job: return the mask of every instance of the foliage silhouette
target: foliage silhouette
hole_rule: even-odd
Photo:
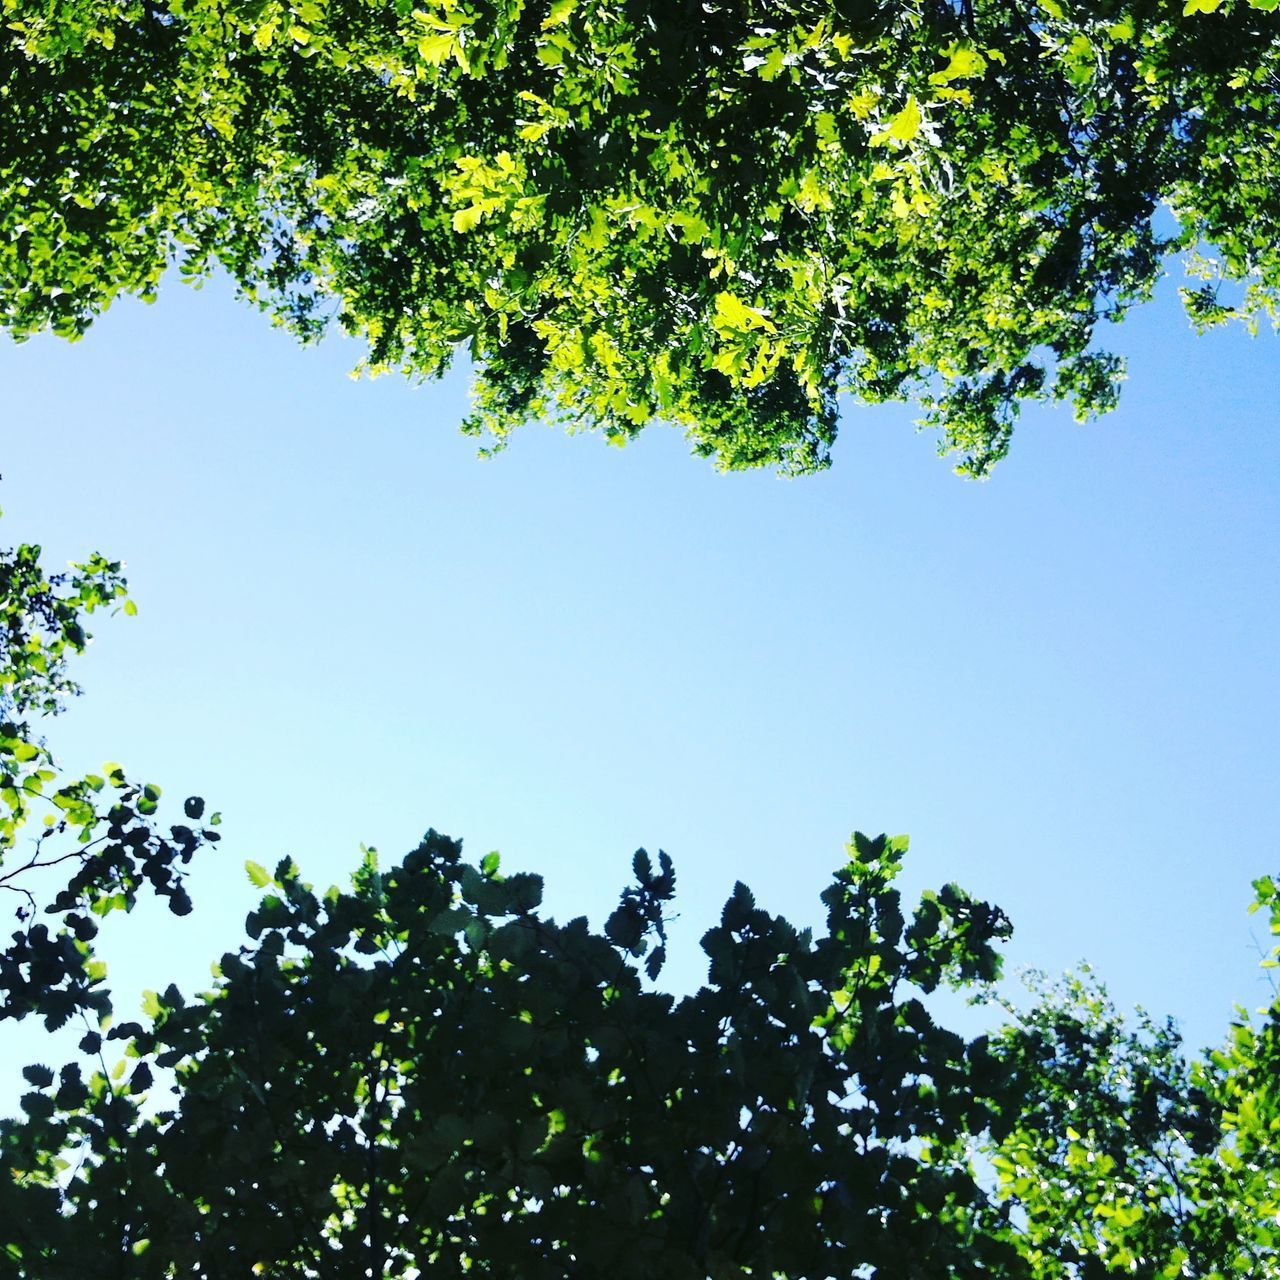
[[[190,1004],[174,989],[148,999],[149,1021],[112,1027],[131,1055],[118,1079],[43,1070],[25,1124],[3,1130],[12,1244],[18,1275],[104,1275],[102,1258],[118,1258],[131,1275],[415,1276],[430,1267],[513,1276],[857,1275],[990,1274],[1015,1254],[999,1234],[977,1229],[991,1213],[966,1161],[965,1137],[987,1125],[996,1064],[983,1039],[971,1043],[935,1024],[920,997],[943,983],[959,986],[995,976],[1005,917],[949,885],[905,919],[894,882],[906,841],[857,837],[827,893],[827,932],[816,940],[759,908],[741,884],[702,943],[711,963],[707,986],[682,1001],[644,988],[638,964],[662,928],[656,908],[675,892],[669,861],[655,877],[644,854],[605,935],[539,916],[540,879],[465,865],[456,842],[429,832],[421,846],[388,872],[368,853],[348,892],[314,893],[288,859],[267,875],[266,896],[247,922],[251,942],[222,958],[216,989]],[[149,1117],[139,1100],[167,1070],[177,1072],[175,1108]],[[68,1183],[57,1161],[78,1163]]]
[[[35,1013],[53,1030],[77,1015],[86,1024],[78,1062],[28,1065],[21,1118],[0,1121],[0,1277],[27,1280],[252,1276],[410,1278],[434,1267],[499,1276],[742,1277],[1007,1277],[1011,1280],[1217,1280],[1280,1275],[1280,999],[1255,1020],[1240,1015],[1223,1050],[1188,1063],[1172,1026],[1126,1026],[1097,986],[1077,979],[1039,994],[995,1036],[968,1040],[938,1023],[930,995],[945,986],[982,996],[1001,971],[997,946],[1011,931],[1003,912],[949,884],[906,912],[896,883],[907,841],[856,835],[824,896],[826,925],[817,937],[762,909],[739,883],[703,941],[708,982],[680,1001],[658,990],[676,871],[666,853],[634,855],[634,880],[599,934],[581,918],[562,925],[540,914],[541,879],[502,872],[496,853],[468,866],[457,843],[436,833],[387,871],[368,850],[347,891],[314,892],[291,860],[246,869],[264,896],[247,921],[248,941],[222,958],[209,993],[146,992],[141,1020],[116,1022],[95,945],[96,917],[131,907],[145,882],[184,914],[183,868],[215,829],[155,825],[159,788],[129,784],[119,766],[67,781],[23,715],[54,711],[74,689],[65,662],[87,643],[82,614],[129,601],[118,564],[95,557],[63,576],[45,576],[33,546],[1,555],[4,727],[0,886],[14,892],[20,925],[0,957],[0,1021]],[[1280,887],[1263,877],[1256,898],[1280,939]],[[17,839],[41,804],[51,819],[24,860]],[[199,823],[204,802],[191,797],[184,816]]]

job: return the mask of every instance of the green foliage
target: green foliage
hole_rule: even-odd
[[[46,575],[39,564],[39,547],[26,545],[0,553],[0,891],[14,900],[16,930],[0,954],[0,1022],[36,1013],[50,1030],[61,1026],[75,1014],[106,1020],[112,1006],[104,983],[106,966],[93,954],[99,919],[117,910],[129,911],[146,884],[180,916],[192,908],[183,883],[185,865],[203,844],[218,840],[217,832],[180,823],[162,833],[153,820],[161,799],[158,786],[131,782],[117,763],[104,764],[102,773],[68,778],[27,717],[56,714],[65,698],[79,692],[66,670],[68,658],[84,649],[89,639],[82,617],[104,606],[118,606],[133,613],[119,565],[96,555],[64,574]],[[203,801],[194,797],[186,801],[186,816],[195,822],[203,815]]]
[[[798,473],[826,464],[842,391],[864,402],[914,398],[964,471],[982,475],[1005,451],[1022,402],[1063,398],[1083,418],[1112,406],[1123,366],[1095,345],[1097,326],[1149,296],[1170,250],[1198,248],[1203,287],[1187,296],[1196,323],[1276,315],[1280,273],[1280,17],[1274,0],[966,0],[831,6],[814,0],[714,0],[657,5],[625,0],[5,0],[0,76],[7,120],[0,139],[0,315],[17,336],[48,327],[74,337],[122,290],[151,299],[171,258],[193,277],[220,263],[248,295],[306,339],[332,319],[369,342],[368,367],[435,377],[463,347],[477,364],[475,410],[465,426],[499,445],[528,418],[559,419],[623,443],[655,418],[681,427],[697,452],[728,468],[770,465]],[[1165,236],[1152,223],[1162,201],[1175,207],[1181,229]]]
[[[35,1013],[53,1030],[77,1014],[85,1024],[77,1062],[28,1065],[20,1117],[0,1122],[0,1278],[18,1280],[260,1276],[407,1279],[433,1269],[515,1277],[834,1277],[840,1280],[1004,1277],[1008,1280],[1276,1280],[1280,1269],[1280,999],[1257,1021],[1240,1014],[1222,1051],[1188,1063],[1172,1024],[1126,1026],[1099,987],[1079,978],[1049,989],[995,1039],[966,1040],[937,1022],[929,997],[943,986],[982,994],[997,977],[1009,923],[998,909],[948,884],[906,911],[896,885],[907,841],[856,835],[825,893],[826,924],[818,937],[764,911],[739,883],[703,940],[707,984],[680,1001],[652,987],[666,960],[666,916],[677,882],[670,857],[636,852],[634,878],[599,934],[583,918],[561,925],[541,914],[542,880],[503,872],[497,853],[467,865],[457,843],[435,833],[390,870],[367,849],[347,891],[314,892],[291,860],[245,868],[262,897],[246,921],[248,940],[214,967],[214,988],[191,1000],[174,987],[143,993],[140,1019],[115,1022],[94,943],[97,917],[131,907],[145,882],[184,914],[183,867],[216,830],[154,826],[160,788],[130,783],[119,766],[68,782],[22,715],[74,692],[64,660],[85,646],[82,613],[127,599],[118,566],[97,558],[61,577],[44,577],[34,547],[3,554],[4,779],[0,887],[17,895],[19,927],[0,956],[0,1021]],[[1261,878],[1256,901],[1280,940],[1280,887]],[[41,804],[50,812],[28,858],[15,857],[19,834]],[[184,817],[198,824],[205,803],[189,797]],[[53,880],[56,892],[42,911],[34,895]]]
[[[1013,1236],[1034,1280],[1104,1280],[1138,1276],[1142,1280],[1229,1280],[1233,1277],[1267,1280],[1280,1276],[1280,998],[1254,1020],[1239,1012],[1222,1049],[1188,1062],[1173,1023],[1157,1024],[1143,1015],[1130,1027],[1093,981],[1074,977],[1055,989],[1038,982],[1038,1005],[1007,1028],[996,1052],[1009,1074],[1003,1108],[1011,1127],[990,1153],[1002,1194],[1019,1229]],[[1272,933],[1280,937],[1280,913],[1273,879],[1257,880],[1257,907],[1270,908]]]
[[[89,638],[80,618],[108,605],[131,605],[119,562],[112,562],[95,553],[86,563],[70,565],[71,572],[48,576],[41,567],[39,546],[23,545],[0,558],[0,709],[8,720],[29,713],[56,714],[65,699],[80,692],[66,674],[67,657],[84,650]]]
[[[602,936],[580,919],[561,925],[539,914],[540,880],[464,864],[457,843],[432,832],[400,865],[383,872],[370,852],[347,892],[315,893],[288,859],[276,867],[247,926],[251,941],[221,960],[215,989],[189,1003],[174,989],[148,997],[146,1021],[115,1026],[109,1034],[125,1052],[121,1073],[33,1070],[26,1120],[0,1126],[0,1220],[8,1224],[11,1275],[45,1279],[104,1274],[104,1259],[126,1259],[129,1276],[416,1276],[429,1270],[517,1277],[1003,1275],[1008,1243],[978,1228],[988,1210],[967,1163],[965,1137],[986,1125],[995,1063],[982,1040],[971,1043],[936,1024],[921,998],[940,983],[963,985],[998,971],[994,945],[1009,933],[1003,915],[952,887],[928,899],[906,920],[894,883],[906,841],[857,837],[825,897],[827,930],[817,939],[759,908],[740,884],[702,943],[710,964],[707,986],[682,1001],[645,987],[638,961],[663,935],[661,909],[675,890],[670,859],[636,854],[636,878]],[[169,1071],[177,1082],[171,1110],[143,1111],[140,1097]]]

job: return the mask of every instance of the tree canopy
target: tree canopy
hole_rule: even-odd
[[[1069,978],[1055,988],[1039,981],[1037,1004],[1004,1030],[997,1053],[1008,1072],[1007,1115],[1012,1125],[990,1152],[1000,1195],[1016,1212],[1018,1248],[1034,1280],[1134,1276],[1163,1280],[1280,1277],[1280,992],[1258,1020],[1239,1009],[1222,1048],[1188,1059],[1173,1021],[1159,1022],[1141,1012],[1132,1022],[1120,1017],[1102,986],[1089,976]],[[1273,877],[1257,879],[1253,910],[1267,910],[1274,947],[1265,965],[1274,969],[1280,961],[1280,889]]]
[[[129,604],[119,565],[97,555],[63,575],[46,575],[34,546],[0,555],[0,695],[4,700],[0,886],[15,898],[18,928],[0,954],[0,1022],[36,1013],[51,1030],[81,1020],[78,1060],[28,1065],[20,1118],[0,1120],[0,1277],[27,1280],[267,1276],[409,1280],[434,1268],[502,1277],[744,1277],[930,1280],[940,1275],[1018,1280],[1277,1280],[1280,1260],[1280,997],[1257,1019],[1241,1014],[1221,1051],[1188,1061],[1172,1025],[1124,1023],[1096,983],[1043,987],[995,1033],[967,1039],[939,1021],[938,990],[987,995],[1011,927],[1001,910],[949,884],[908,908],[897,885],[907,840],[855,835],[823,896],[824,926],[803,930],[766,910],[738,883],[703,942],[707,982],[680,1000],[660,990],[676,871],[666,853],[634,855],[634,878],[602,930],[544,916],[538,876],[503,873],[497,853],[469,865],[458,843],[435,832],[389,869],[369,850],[346,889],[314,890],[291,859],[246,869],[263,896],[246,921],[247,939],[220,959],[211,991],[145,993],[141,1018],[117,1020],[96,945],[97,919],[131,907],[146,883],[185,915],[184,865],[217,834],[194,796],[166,835],[157,825],[158,787],[131,784],[120,766],[68,780],[24,716],[54,711],[74,688],[65,663],[85,645],[84,613]],[[1260,878],[1256,901],[1280,941],[1280,884]],[[43,809],[47,814],[24,856],[18,838]]]
[[[1002,912],[949,885],[906,913],[895,883],[906,841],[856,836],[826,893],[826,925],[818,938],[763,910],[740,883],[701,943],[710,963],[706,985],[680,1001],[648,985],[659,972],[675,875],[669,858],[635,855],[636,881],[600,934],[580,919],[561,926],[540,914],[540,878],[501,874],[497,854],[468,866],[457,843],[430,831],[418,849],[388,871],[368,852],[349,889],[315,893],[292,861],[248,870],[265,895],[247,920],[249,940],[219,962],[215,987],[192,1002],[175,988],[145,994],[144,1019],[105,1026],[93,1068],[28,1066],[23,1120],[0,1122],[0,1210],[7,1271],[21,1280],[114,1276],[416,1277],[433,1268],[496,1276],[867,1277],[923,1280],[941,1275],[1037,1280],[1271,1280],[1280,1275],[1280,1000],[1259,1025],[1241,1015],[1224,1050],[1188,1064],[1172,1025],[1127,1027],[1099,988],[1077,979],[1041,997],[997,1036],[967,1040],[939,1024],[927,998],[941,985],[979,990],[1000,971],[995,945],[1010,932]],[[1276,882],[1259,880],[1259,896],[1280,935]]]
[[[499,444],[526,419],[556,419],[625,441],[655,419],[676,425],[717,465],[807,471],[827,462],[841,391],[860,401],[915,400],[963,471],[981,475],[1004,453],[1022,403],[1065,399],[1084,417],[1113,404],[1122,363],[1098,345],[1098,327],[1149,296],[1171,252],[1187,251],[1204,284],[1184,292],[1195,323],[1276,316],[1280,268],[1280,21],[1275,0],[928,0],[836,6],[812,0],[694,0],[659,5],[623,0],[7,0],[0,52],[0,315],[12,333],[78,333],[122,290],[152,298],[170,261],[195,276],[218,264],[279,321],[306,338],[335,322],[368,341],[368,367],[434,377],[464,348],[476,364],[475,409],[465,426]]]
[[[974,1232],[986,1205],[963,1158],[963,1136],[986,1124],[985,1084],[996,1072],[990,1049],[936,1026],[919,997],[939,985],[994,976],[1004,916],[952,887],[927,897],[908,919],[892,886],[904,843],[858,837],[827,894],[828,928],[819,940],[760,909],[741,884],[702,943],[711,963],[706,987],[682,1001],[644,987],[638,967],[675,885],[669,859],[635,855],[636,883],[600,935],[579,919],[562,926],[539,916],[540,879],[499,873],[496,855],[468,867],[456,843],[430,832],[419,849],[387,872],[369,855],[348,892],[314,893],[291,862],[250,870],[268,892],[248,922],[251,943],[223,957],[216,989],[191,1005],[175,989],[148,999],[148,1021],[112,1027],[134,1058],[117,1077],[33,1072],[28,1124],[4,1129],[6,1212],[21,1275],[84,1276],[101,1257],[125,1257],[130,1276],[226,1275],[414,1277],[431,1269],[515,1277],[773,1275],[916,1275],[944,1263],[949,1275],[985,1275],[1010,1248],[997,1235]],[[147,1119],[135,1102],[170,1067],[179,1081],[175,1109]],[[84,1150],[79,1176],[62,1185],[54,1158]]]

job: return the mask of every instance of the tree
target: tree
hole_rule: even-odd
[[[982,1039],[969,1043],[934,1023],[921,998],[942,983],[962,987],[999,971],[994,945],[1010,931],[1002,913],[952,887],[926,896],[908,921],[893,883],[906,841],[857,837],[827,892],[827,930],[818,940],[759,908],[741,884],[702,943],[711,963],[707,986],[679,1002],[645,986],[639,962],[663,937],[662,909],[675,890],[670,859],[635,855],[636,881],[600,935],[579,919],[562,926],[539,915],[540,879],[499,873],[497,855],[469,867],[455,842],[431,832],[400,866],[384,871],[369,853],[347,892],[314,893],[287,859],[272,872],[249,865],[267,895],[247,922],[251,941],[221,960],[216,988],[191,1004],[174,989],[147,998],[148,1020],[111,1028],[128,1053],[119,1072],[32,1069],[28,1121],[0,1126],[0,1208],[13,1276],[416,1276],[430,1269],[502,1276],[960,1276],[1001,1275],[1016,1256],[999,1234],[980,1229],[990,1213],[967,1162],[967,1137],[987,1124],[995,1061]],[[139,1101],[169,1071],[177,1078],[172,1108],[147,1115]]]
[[[95,945],[98,917],[131,908],[145,883],[185,915],[184,865],[217,831],[155,824],[159,788],[131,784],[118,766],[69,780],[23,716],[54,712],[75,689],[65,663],[87,643],[82,614],[129,601],[119,564],[96,556],[63,575],[45,575],[35,547],[0,554],[0,693],[7,718],[0,736],[0,886],[16,896],[18,928],[0,955],[0,1022],[36,1013],[52,1031],[77,1016],[85,1023],[78,1061],[27,1066],[22,1118],[0,1121],[0,1280],[262,1276],[392,1280],[435,1269],[516,1277],[821,1277],[929,1280],[939,1275],[1014,1280],[1278,1280],[1280,1259],[1280,997],[1257,1020],[1240,1013],[1222,1051],[1187,1061],[1173,1024],[1127,1024],[1092,981],[1038,986],[1036,1003],[997,1033],[968,1041],[938,1023],[928,998],[943,985],[983,996],[998,975],[1008,919],[953,885],[923,895],[908,920],[896,882],[907,841],[856,835],[825,894],[826,924],[818,938],[763,910],[739,883],[704,940],[708,982],[681,1001],[654,988],[666,957],[666,915],[677,882],[670,858],[636,853],[634,879],[602,931],[543,917],[538,876],[502,873],[496,853],[468,866],[457,843],[435,833],[387,871],[369,850],[347,889],[316,894],[291,860],[246,869],[264,895],[247,920],[248,941],[222,957],[211,992],[146,992],[141,1020],[116,1021]],[[1280,940],[1280,884],[1260,878],[1256,902]],[[48,815],[24,858],[18,839],[42,806]],[[185,817],[197,823],[204,802],[190,798]]]
[[[1013,1252],[980,1224],[991,1214],[967,1161],[968,1136],[986,1125],[996,1063],[982,1039],[970,1043],[935,1024],[923,1000],[939,986],[992,981],[1009,922],[953,885],[925,896],[908,922],[894,884],[907,841],[857,836],[826,895],[827,933],[818,940],[760,909],[741,884],[702,943],[710,961],[709,985],[682,1002],[648,988],[666,960],[664,908],[676,891],[671,859],[635,854],[635,878],[602,932],[541,917],[538,877],[501,874],[496,853],[469,867],[456,843],[432,832],[400,866],[384,872],[370,851],[346,892],[314,893],[291,861],[247,870],[266,895],[247,921],[249,942],[221,958],[215,989],[190,1002],[175,988],[145,995],[144,1022],[117,1021],[94,944],[99,916],[131,908],[145,881],[185,915],[184,865],[217,831],[177,824],[163,837],[153,823],[160,789],[128,783],[121,766],[68,780],[23,715],[55,712],[77,689],[65,665],[88,641],[82,614],[130,603],[120,565],[98,556],[62,575],[46,575],[34,546],[1,555],[0,695],[5,701],[1,886],[16,895],[18,928],[0,958],[0,1021],[37,1013],[53,1031],[77,1015],[86,1025],[77,1062],[28,1065],[22,1119],[0,1121],[0,1276],[31,1279],[200,1275],[414,1276],[430,1265],[525,1277],[593,1274],[607,1266],[625,1276],[769,1273],[920,1276],[942,1259],[957,1276],[993,1274]],[[19,838],[42,805],[49,814],[27,857],[18,856]],[[204,802],[189,798],[185,816],[197,822]]]
[[[1175,1025],[1140,1015],[1134,1026],[1121,1017],[1100,985],[1087,976],[1070,978],[1057,988],[1038,982],[1038,1003],[1004,1030],[996,1054],[1009,1070],[1004,1108],[1011,1128],[991,1153],[1001,1193],[1015,1210],[1015,1240],[1034,1280],[1227,1280],[1280,1278],[1280,995],[1256,1019],[1239,1010],[1222,1049],[1188,1061]],[[1269,910],[1272,936],[1280,941],[1280,895],[1275,878],[1257,879],[1255,909]],[[1280,944],[1266,963],[1280,959]]]
[[[145,995],[144,1022],[117,1022],[94,943],[98,917],[131,908],[145,882],[185,915],[184,865],[217,831],[177,823],[164,837],[154,825],[160,789],[130,784],[120,766],[68,780],[25,715],[55,713],[77,689],[65,667],[89,641],[82,615],[110,605],[132,610],[120,565],[98,556],[62,575],[46,575],[33,545],[0,555],[0,696],[4,701],[0,886],[16,895],[18,929],[0,956],[0,1021],[36,1013],[54,1031],[77,1015],[85,1024],[77,1062],[28,1065],[22,1119],[0,1121],[0,1276],[25,1280],[114,1276],[414,1276],[430,1265],[523,1277],[594,1274],[606,1266],[623,1276],[787,1273],[923,1275],[941,1259],[956,1276],[998,1274],[1008,1244],[979,1227],[991,1213],[968,1164],[968,1137],[987,1123],[996,1062],[982,1039],[970,1043],[935,1024],[923,1001],[937,986],[992,981],[1009,926],[1001,912],[949,885],[905,918],[894,883],[907,842],[857,836],[826,895],[827,933],[818,940],[760,909],[741,883],[702,942],[710,961],[709,985],[682,1002],[648,988],[665,962],[665,907],[676,891],[671,859],[635,854],[635,879],[600,935],[579,918],[562,927],[540,915],[541,880],[501,873],[496,853],[469,867],[456,843],[432,832],[400,866],[384,872],[369,852],[347,892],[314,893],[291,861],[247,870],[265,895],[247,922],[249,942],[222,958],[214,990],[190,1002],[175,988]],[[42,806],[49,812],[26,857],[18,842]],[[198,822],[204,802],[189,798],[185,816]]]
[[[557,418],[625,442],[655,418],[681,427],[697,452],[728,468],[770,465],[801,473],[826,464],[842,391],[865,403],[914,398],[964,471],[982,475],[1005,451],[1021,404],[1034,399],[1069,400],[1082,418],[1112,406],[1123,365],[1096,345],[1098,327],[1149,296],[1171,252],[1187,250],[1205,282],[1185,295],[1196,324],[1276,316],[1280,268],[1280,19],[1271,0],[923,0],[835,6],[815,0],[420,0],[6,0],[2,68],[7,122],[0,140],[0,314],[19,337],[46,327],[74,336],[122,290],[151,298],[172,258],[194,277],[219,264],[273,317],[307,339],[332,320],[369,341],[367,368],[435,377],[463,347],[476,364],[476,407],[465,427],[499,445],[526,419]],[[1155,220],[1161,204],[1173,206],[1177,226]]]
[[[161,789],[130,781],[119,763],[106,763],[102,773],[68,778],[28,717],[54,715],[79,688],[66,672],[67,658],[83,651],[90,638],[82,616],[109,606],[135,612],[120,565],[97,554],[63,574],[47,575],[40,563],[40,547],[26,544],[0,554],[0,889],[14,900],[16,930],[0,954],[0,1023],[36,1013],[52,1031],[78,1013],[96,1024],[111,1015],[105,964],[94,954],[97,920],[116,911],[131,911],[141,890],[148,886],[179,916],[191,911],[191,904],[183,883],[186,865],[203,845],[219,840],[215,830],[190,826],[203,816],[204,800],[194,796],[185,801],[185,821],[162,833],[155,821]],[[99,1034],[90,1027],[85,1041],[96,1052]],[[35,837],[26,829],[38,819]]]

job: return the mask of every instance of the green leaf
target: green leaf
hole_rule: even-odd
[[[451,33],[438,33],[423,36],[417,43],[418,55],[429,64],[439,66],[446,62],[454,52],[457,46],[457,38]]]
[[[714,298],[715,322],[718,327],[741,330],[763,330],[767,332],[776,332],[776,326],[762,310],[749,306],[731,292],[725,291],[716,294]]]
[[[887,130],[888,136],[897,141],[905,143],[915,138],[920,131],[923,119],[919,104],[915,95],[911,95],[902,109],[892,117]]]
[[[52,1085],[54,1080],[54,1072],[45,1065],[36,1064],[24,1067],[21,1074],[28,1083],[37,1088],[46,1088]]]
[[[542,21],[541,28],[545,31],[568,21],[572,15],[576,7],[577,0],[553,0],[548,16]]]
[[[265,888],[273,883],[273,878],[266,868],[256,861],[248,860],[245,864],[245,869],[252,884],[258,888]]]
[[[460,233],[466,233],[477,227],[487,211],[486,205],[482,203],[477,203],[456,211],[452,214],[452,226],[454,231]]]
[[[929,77],[931,84],[944,85],[952,81],[980,77],[984,72],[988,62],[977,50],[963,46],[953,46],[948,51],[949,61],[947,66]]]

